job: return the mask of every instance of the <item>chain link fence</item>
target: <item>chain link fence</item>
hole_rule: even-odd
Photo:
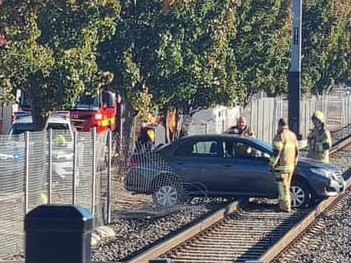
[[[23,252],[24,234],[23,223],[25,214],[40,204],[74,204],[81,205],[87,208],[94,214],[95,226],[103,224],[105,208],[103,199],[106,195],[107,189],[102,187],[101,181],[107,174],[105,157],[106,153],[106,136],[98,136],[96,132],[88,133],[76,132],[72,136],[60,130],[51,130],[47,132],[30,132],[19,135],[0,135],[0,207],[1,211],[0,216],[0,257],[3,258]]]

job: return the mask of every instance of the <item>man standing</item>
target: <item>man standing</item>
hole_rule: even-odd
[[[241,116],[242,117],[239,117],[236,125],[234,126],[229,127],[225,132],[227,134],[233,134],[245,136],[250,137],[255,137],[253,130],[247,124],[246,118]]]
[[[332,144],[330,132],[325,128],[325,120],[324,115],[321,111],[317,111],[312,115],[313,128],[307,137],[308,141],[308,157],[321,161],[325,163],[329,163],[329,149],[331,148]]]
[[[254,138],[255,136],[253,131],[247,124],[246,118],[242,116],[238,118],[236,126],[232,126],[228,128],[225,132],[225,134],[231,134],[248,137],[252,137]],[[251,148],[246,145],[239,143],[238,142],[235,146],[233,145],[226,145],[228,156],[245,157],[249,155],[254,154]]]
[[[273,141],[273,146],[277,151],[277,155],[273,163],[273,167],[276,174],[275,178],[278,183],[279,205],[280,209],[286,212],[291,212],[291,206],[290,187],[294,170],[298,160],[299,153],[298,146],[298,142],[295,134],[291,131],[289,129],[286,119],[282,118],[278,120],[278,131]]]

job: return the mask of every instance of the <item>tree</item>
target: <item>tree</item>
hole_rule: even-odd
[[[351,35],[350,31],[351,25],[351,7],[349,1],[344,0],[328,1],[323,1],[309,0],[304,7],[305,11],[303,28],[304,32],[303,52],[304,56],[303,62],[304,80],[305,91],[310,91],[316,94],[320,94],[331,89],[335,86],[346,81],[351,76],[350,67],[351,47],[350,43]]]
[[[290,1],[285,1],[281,0],[275,1],[251,1],[243,1],[238,11],[238,33],[236,37],[231,40],[231,47],[235,55],[238,70],[237,81],[243,97],[244,103],[248,101],[253,93],[260,91],[265,91],[269,94],[274,95],[286,92],[287,86],[287,77],[290,64],[290,58],[291,28],[292,22],[291,18]]]
[[[56,1],[34,0],[28,1],[6,0],[0,10],[0,25],[4,29],[5,36],[12,42],[0,51],[2,67],[0,69],[0,82],[3,89],[3,101],[9,101],[17,89],[23,91],[31,102],[34,126],[36,130],[42,129],[46,115],[49,111],[71,107],[82,95],[91,94],[96,94],[100,88],[106,81],[98,66],[96,49],[98,44],[112,36],[115,32],[120,12],[120,6],[116,0],[60,0]]]
[[[147,88],[153,96],[155,103],[163,110],[170,106],[175,106],[181,109],[187,114],[197,109],[219,103],[228,103],[234,100],[236,96],[235,81],[235,61],[228,47],[229,39],[235,35],[236,31],[235,11],[236,5],[233,1],[227,0],[191,1],[158,1],[154,0],[139,4],[132,1],[121,1],[123,13],[119,29],[111,42],[101,45],[101,57],[100,64],[105,66],[105,70],[112,71],[118,77],[116,83],[117,89],[129,100],[136,103],[139,96]]]

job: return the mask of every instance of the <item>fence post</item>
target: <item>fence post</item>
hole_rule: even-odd
[[[110,224],[111,222],[111,210],[112,186],[112,171],[111,167],[112,165],[111,161],[112,149],[111,150],[112,144],[112,133],[113,132],[109,131],[108,136],[108,154],[107,175],[108,179],[107,184],[107,223]]]
[[[53,137],[52,130],[50,127],[49,132],[49,144],[48,142],[49,148],[49,176],[48,181],[49,179],[48,186],[48,203],[51,204],[52,200],[52,185],[53,167],[53,151],[52,147],[53,147],[52,141],[53,143]]]
[[[91,212],[94,216],[95,214],[95,207],[96,189],[96,135],[97,131],[95,126],[92,131],[92,171],[92,193],[91,208]]]
[[[73,133],[73,166],[72,183],[72,204],[75,205],[76,201],[76,191],[77,173],[76,175],[77,167],[78,167],[77,164],[78,147],[77,146],[77,133],[75,130]]]
[[[25,140],[25,178],[25,195],[24,200],[25,202],[24,207],[25,213],[26,215],[29,209],[29,132],[25,132],[24,136]]]

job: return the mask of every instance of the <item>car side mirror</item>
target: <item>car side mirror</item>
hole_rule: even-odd
[[[270,162],[271,158],[271,154],[270,156],[268,153],[264,153],[263,152],[262,157],[265,161]]]

